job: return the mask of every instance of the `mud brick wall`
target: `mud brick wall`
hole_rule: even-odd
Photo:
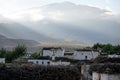
[[[9,66],[9,67],[4,65],[0,65],[0,80],[80,80],[80,73],[77,67],[69,66],[40,66],[36,65],[36,66],[31,65],[17,66],[18,67],[13,66]]]

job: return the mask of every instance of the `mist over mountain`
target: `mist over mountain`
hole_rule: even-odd
[[[92,44],[98,42],[102,43],[106,43],[119,44],[120,42],[120,38],[119,34],[120,30],[120,19],[119,15],[116,15],[114,14],[110,11],[93,7],[82,5],[78,5],[68,2],[64,2],[62,3],[57,3],[51,4],[44,6],[36,8],[32,8],[27,10],[24,10],[15,14],[11,15],[11,19],[15,20],[26,27],[24,29],[16,24],[15,26],[19,27],[21,28],[18,28],[14,27],[14,31],[16,31],[15,34],[16,32],[20,37],[24,38],[29,37],[31,36],[32,40],[33,38],[36,40],[40,40],[39,38],[38,38],[40,34],[43,34],[45,36],[40,39],[42,40],[57,42],[54,40],[50,40],[53,39],[59,39],[64,41],[62,42],[67,41],[73,43],[81,43]],[[21,33],[22,34],[18,34],[16,30],[17,29],[19,29],[19,31],[24,31],[19,33]],[[28,31],[29,29],[35,32],[34,34],[30,30],[30,32]],[[49,36],[49,38],[44,38],[46,36]],[[9,29],[7,32],[8,32],[11,30]],[[15,36],[13,37],[17,37],[19,36]],[[3,23],[2,26],[4,26]],[[9,33],[7,34],[8,36],[9,34]],[[13,35],[14,33],[11,33]],[[11,29],[13,30],[12,27]],[[8,26],[10,26],[9,24]],[[23,35],[24,33],[24,37]],[[35,35],[37,36],[34,36]]]
[[[48,21],[48,23],[47,24],[41,23],[40,22],[35,26],[39,25],[41,25],[43,26],[39,28],[39,26],[36,29],[37,32],[42,31],[42,33],[43,33],[50,36],[54,37],[58,37],[62,38],[66,41],[80,43],[85,43],[90,44],[99,42],[104,43],[106,43],[119,44],[120,36],[118,35],[119,33],[120,28],[119,26],[120,24],[115,22],[110,22],[110,23],[106,21],[98,22],[95,23],[97,24],[90,24],[89,27],[95,26],[99,27],[98,30],[99,31],[95,31],[92,29],[85,29],[78,26],[67,24],[54,22]],[[46,33],[50,32],[49,33],[49,34]],[[88,27],[87,25],[86,27]]]
[[[0,33],[1,35],[5,35],[7,37],[14,39],[19,39],[34,40],[40,42],[53,42],[58,40],[56,40],[51,38],[43,34],[41,34],[33,30],[28,28],[25,26],[18,23],[14,23],[16,22],[12,23],[14,22],[10,23],[0,23]]]

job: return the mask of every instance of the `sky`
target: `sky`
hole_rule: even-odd
[[[3,15],[7,15],[17,12],[27,9],[35,7],[39,7],[45,5],[53,3],[57,3],[67,1],[72,2],[76,4],[80,4],[85,5],[96,7],[104,9],[107,9],[111,11],[116,14],[119,14],[120,13],[120,9],[119,4],[120,6],[120,0],[0,0],[0,14]]]
[[[7,23],[14,21],[27,27],[41,34],[43,34],[53,38],[58,38],[66,40],[66,36],[67,37],[67,41],[80,41],[84,42],[84,41],[89,42],[91,42],[89,43],[98,41],[103,42],[120,42],[120,36],[118,35],[120,31],[120,9],[119,4],[120,6],[120,0],[0,0],[0,22],[6,22],[7,19]]]

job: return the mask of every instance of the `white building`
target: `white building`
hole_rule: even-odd
[[[64,52],[65,50],[61,48],[55,48],[51,47],[49,48],[43,48],[43,56],[48,56],[53,57],[51,56],[59,57],[63,57],[64,56]]]
[[[65,65],[70,65],[70,62],[63,61],[59,60],[60,61],[55,61],[55,57],[53,56],[54,57],[50,57],[46,56],[47,57],[42,56],[44,57],[40,57],[39,59],[28,59],[28,62],[31,63],[41,65],[47,65],[45,66],[50,65],[62,65],[67,66]]]
[[[73,56],[74,59],[81,60],[89,60],[94,59],[99,56],[99,52],[95,50],[75,50]]]
[[[5,58],[0,58],[0,63],[5,63]]]
[[[65,62],[57,61],[55,62],[50,60],[46,60],[34,59],[29,59],[28,62],[31,63],[41,65],[47,65],[45,66],[50,65],[62,65],[67,66],[65,65],[70,65],[70,62]]]

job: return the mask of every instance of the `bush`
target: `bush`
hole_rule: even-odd
[[[0,50],[0,56],[1,58],[5,58],[6,60],[6,62],[10,62],[14,60],[15,59],[20,58],[18,57],[22,56],[26,54],[26,47],[23,45],[19,45],[17,46],[11,51],[7,50],[3,48]]]

